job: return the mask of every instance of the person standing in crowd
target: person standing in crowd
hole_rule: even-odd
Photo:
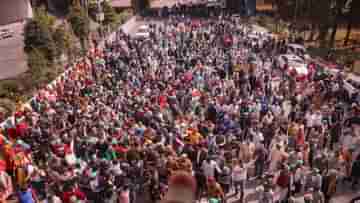
[[[20,191],[18,193],[18,199],[19,203],[36,203],[38,201],[36,196],[34,192],[29,185],[25,183],[21,186],[20,187]]]
[[[0,171],[0,203],[1,201],[5,202],[8,197],[13,193],[13,186],[11,178],[5,171]]]
[[[245,192],[247,176],[247,171],[251,164],[254,164],[251,162],[247,164],[242,163],[240,160],[236,159],[234,162],[232,170],[232,175],[233,183],[235,190],[235,195],[238,196],[240,192],[240,197],[239,201],[242,202],[244,201]]]
[[[267,154],[267,150],[264,148],[263,144],[261,144],[257,146],[254,153],[255,159],[255,175],[256,177],[260,177],[263,174],[266,160],[267,158],[266,159]]]
[[[117,203],[130,203],[130,196],[129,192],[130,194],[129,187],[128,189],[125,185],[119,192],[118,196],[118,200]]]
[[[215,173],[220,173],[221,171],[220,167],[218,166],[217,162],[216,162],[208,157],[207,159],[203,161],[202,168],[204,174],[207,180],[212,179],[210,178],[215,178]]]
[[[253,181],[259,191],[258,200],[264,202],[285,201],[304,194],[312,196],[312,202],[320,203],[335,201],[336,179],[350,180],[353,187],[357,187],[359,176],[359,126],[356,96],[346,90],[346,78],[340,75],[332,76],[316,65],[309,67],[308,73],[293,70],[291,59],[282,61],[288,54],[289,39],[277,39],[268,33],[261,32],[249,23],[243,23],[236,17],[224,13],[206,18],[195,18],[190,15],[205,16],[207,7],[196,5],[186,7],[179,5],[172,8],[164,9],[166,18],[148,26],[149,37],[133,36],[119,30],[113,41],[106,41],[104,46],[96,42],[84,57],[67,68],[66,72],[49,85],[38,89],[29,104],[19,104],[11,119],[1,125],[0,146],[0,200],[15,196],[25,203],[59,196],[63,203],[84,202],[107,202],[111,200],[127,203],[145,202],[190,203],[205,196],[211,201],[217,202],[231,200],[231,189],[235,189],[236,198],[243,202],[247,199],[247,181]],[[292,53],[301,58],[295,62],[308,67],[308,60],[300,60],[304,54]],[[180,178],[172,179],[179,171],[187,173]],[[38,197],[33,196],[31,190],[35,191]],[[198,187],[194,186],[195,177]]]
[[[212,201],[224,202],[225,200],[225,194],[223,190],[223,189],[219,183],[218,184],[214,178],[209,178],[208,183],[208,199]]]
[[[322,189],[321,189],[324,195],[324,197],[325,203],[329,203],[331,198],[335,193],[337,188],[337,176],[336,171],[332,170],[330,170],[326,176],[324,178],[323,182]]]
[[[357,156],[352,166],[351,170],[351,174],[352,188],[353,189],[355,190],[356,189],[356,185],[357,185],[360,178],[360,155],[358,156]]]
[[[312,202],[315,203],[325,203],[325,198],[323,193],[320,188],[315,188],[313,193],[312,194]]]

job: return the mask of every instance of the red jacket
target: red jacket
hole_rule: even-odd
[[[71,203],[71,201],[70,201],[72,196],[76,196],[76,198],[81,200],[85,200],[86,198],[85,194],[78,189],[77,187],[76,189],[72,191],[66,192],[63,193],[62,198],[63,203]]]
[[[277,185],[280,186],[282,188],[287,188],[289,186],[290,182],[290,178],[289,173],[285,172],[282,171],[280,174],[279,178],[278,176]]]

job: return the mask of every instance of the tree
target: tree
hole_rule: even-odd
[[[318,40],[320,41],[320,45],[321,47],[325,47],[326,45],[326,41],[331,23],[331,17],[330,19],[331,13],[331,2],[328,0],[316,0],[313,5],[313,9],[314,9],[312,17],[311,21],[312,20],[313,20],[317,23],[319,31]]]
[[[104,1],[102,5],[103,10],[104,14],[104,22],[103,20],[104,25],[112,25],[118,22],[118,16],[114,8],[106,1]]]
[[[346,0],[335,0],[333,1],[334,5],[332,7],[332,30],[329,42],[329,47],[333,47],[335,44],[336,36],[339,20],[341,16],[342,12],[342,10],[346,2]]]
[[[45,7],[42,7],[35,9],[34,15],[34,19],[37,21],[41,24],[45,26],[51,31],[56,21],[56,19],[55,17],[51,15],[47,12]]]
[[[41,51],[37,49],[32,49],[28,54],[28,58],[27,62],[28,64],[29,70],[33,79],[36,80],[40,78],[43,74],[44,71],[48,65],[48,61]]]
[[[344,13],[346,17],[347,25],[347,30],[346,35],[344,40],[344,44],[345,46],[348,44],[350,37],[353,25],[356,23],[359,23],[360,19],[359,15],[358,14],[360,11],[360,1],[358,0],[347,0],[345,4]]]
[[[46,25],[43,24],[35,18],[30,20],[29,20],[26,24],[24,28],[24,52],[29,53],[35,49],[39,50],[46,58],[49,62],[53,62],[56,53],[56,49],[55,44],[53,40],[52,35],[49,29]]]
[[[90,21],[88,17],[87,16],[86,12],[80,5],[76,4],[71,8],[70,13],[68,17],[68,19],[70,23],[75,35],[80,39],[81,46],[84,52],[86,49],[86,44],[90,31]]]
[[[53,34],[53,38],[56,46],[56,57],[61,57],[65,52],[66,54],[66,50],[70,49],[71,45],[70,41],[71,35],[68,33],[64,24],[62,24],[56,28]]]

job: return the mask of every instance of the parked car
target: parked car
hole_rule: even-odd
[[[286,47],[286,49],[288,54],[293,54],[298,56],[306,60],[309,60],[310,59],[310,55],[308,53],[306,49],[303,45],[297,44],[288,44]]]
[[[308,76],[310,72],[308,68],[308,65],[303,59],[296,55],[290,54],[286,54],[288,55],[280,55],[276,60],[277,64],[287,75],[296,77],[296,80],[301,81],[305,80]]]

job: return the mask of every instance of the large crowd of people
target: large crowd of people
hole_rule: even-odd
[[[229,202],[232,198],[246,203],[248,187],[256,187],[256,201],[266,203],[294,201],[298,198],[304,198],[305,202],[320,203],[329,203],[339,187],[356,189],[360,175],[359,132],[357,125],[358,104],[355,96],[349,96],[343,84],[344,77],[340,74],[319,77],[317,67],[303,80],[296,80],[295,76],[280,68],[275,58],[286,51],[287,40],[280,40],[271,35],[256,32],[252,27],[230,16],[204,19],[171,16],[161,23],[150,24],[150,37],[146,39],[135,39],[120,31],[113,42],[106,43],[105,48],[97,48],[50,87],[41,89],[30,103],[22,105],[14,115],[13,122],[2,130],[0,170],[0,202],[16,198],[19,203],[33,203],[39,201],[58,203],[113,202],[123,203],[158,202],[164,199],[168,186],[168,178],[178,171],[185,171],[193,176],[197,183],[196,200],[205,200],[211,202]],[[249,33],[258,36],[258,40],[248,38]],[[177,199],[171,202],[188,203]]]

